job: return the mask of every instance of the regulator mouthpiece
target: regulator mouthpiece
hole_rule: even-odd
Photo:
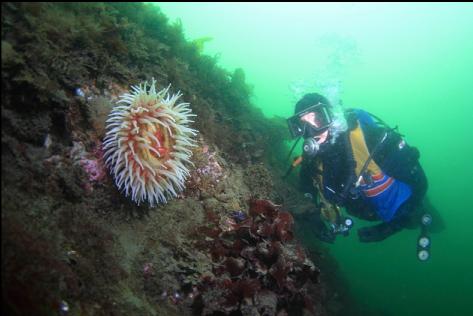
[[[320,144],[313,138],[308,138],[304,140],[303,149],[303,153],[308,157],[313,157],[319,152],[320,148]]]

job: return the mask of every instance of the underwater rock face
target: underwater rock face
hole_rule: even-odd
[[[249,274],[254,268],[243,255],[249,257],[257,251],[250,247],[240,254],[225,257],[225,266],[231,269],[211,280],[209,287],[201,288],[207,275],[213,276],[214,262],[208,252],[214,248],[198,249],[194,243],[207,242],[214,231],[193,236],[194,229],[204,224],[206,212],[214,212],[214,219],[206,219],[220,228],[215,232],[226,241],[235,235],[235,224],[248,223],[247,202],[253,195],[281,202],[279,178],[269,171],[280,167],[285,171],[287,129],[285,119],[266,119],[260,110],[250,105],[248,90],[239,71],[231,77],[208,56],[201,56],[185,41],[180,29],[168,24],[165,15],[143,3],[10,3],[2,3],[2,223],[2,311],[7,315],[195,315],[193,307],[204,299],[207,311],[212,311],[212,292],[221,295],[224,276],[228,274],[236,292],[243,287],[247,296],[258,285]],[[199,147],[193,147],[192,160],[195,166],[185,182],[186,188],[177,200],[162,206],[158,212],[128,203],[117,190],[104,162],[103,141],[106,131],[105,122],[119,96],[127,92],[128,83],[150,78],[157,72],[165,83],[171,82],[187,95],[198,118],[192,127],[199,130]],[[265,275],[253,278],[267,281],[254,297],[253,305],[245,296],[239,305],[231,305],[233,315],[248,315],[257,308],[261,315],[272,315],[289,305],[283,296],[287,289],[279,290],[277,281],[267,270]],[[316,315],[321,315],[330,299],[323,279],[314,286],[309,280],[303,288],[315,304]],[[270,271],[283,285],[298,274],[296,267],[285,276],[282,261]],[[298,249],[291,241],[283,243],[284,255],[292,258]],[[285,231],[285,219],[281,217],[280,234],[258,239],[291,238]],[[275,251],[263,242],[258,242],[258,257]],[[269,223],[258,222],[261,234],[267,234]],[[238,275],[243,267],[246,280],[237,284]],[[333,263],[327,270],[333,277],[337,273]],[[231,292],[221,299],[231,302]],[[320,258],[312,259],[321,268]],[[222,305],[215,306],[215,310],[222,311]]]
[[[175,103],[183,95],[179,92],[173,95],[168,92],[170,87],[157,92],[154,78],[149,88],[147,83],[132,87],[133,91],[122,95],[118,105],[113,109],[109,116],[106,135],[103,143],[104,147],[106,163],[115,179],[116,186],[139,205],[143,201],[147,200],[152,207],[160,203],[166,203],[169,197],[176,197],[178,193],[183,191],[185,179],[190,175],[186,166],[192,154],[190,147],[196,146],[192,137],[196,135],[196,130],[189,128],[190,117],[195,116],[189,107],[189,103]]]

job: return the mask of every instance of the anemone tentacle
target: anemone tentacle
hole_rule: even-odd
[[[131,87],[131,91],[122,95],[106,121],[108,125],[103,144],[105,162],[111,173],[119,190],[138,204],[147,201],[152,207],[168,201],[184,190],[185,179],[190,175],[187,165],[192,163],[190,159],[192,155],[191,147],[196,147],[195,135],[198,131],[188,126],[194,116],[188,102],[176,103],[183,94],[179,91],[175,94],[170,93],[171,84],[162,90],[156,91],[156,82],[153,78],[151,85],[146,82]]]

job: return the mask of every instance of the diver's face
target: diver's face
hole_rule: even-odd
[[[301,117],[300,120],[307,123],[311,125],[315,128],[320,128],[322,124],[321,123],[314,112],[309,112]],[[327,130],[319,134],[312,137],[317,141],[318,144],[322,144],[327,141],[329,131]]]
[[[309,112],[301,117],[300,119],[303,123],[304,122],[311,124],[314,128],[318,128],[321,127],[321,124],[316,115],[314,112]]]

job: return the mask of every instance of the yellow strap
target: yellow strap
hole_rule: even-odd
[[[363,133],[358,123],[356,128],[350,132],[349,136],[354,158],[356,162],[356,174],[360,175],[362,169],[365,163],[369,158],[369,151],[366,144]],[[320,200],[322,205],[322,215],[325,219],[335,223],[338,214],[340,214],[340,209],[335,205],[327,201],[323,195],[322,180],[321,172],[320,172],[318,177],[315,178],[314,181],[318,187],[320,196]],[[382,173],[380,168],[372,158],[367,167],[367,171],[372,175]],[[322,172],[323,168],[321,161],[318,161],[317,168]]]
[[[360,175],[363,166],[369,157],[369,152],[365,141],[364,136],[359,124],[357,126],[354,130],[350,131],[350,140],[354,158],[356,162],[356,174]],[[372,158],[368,165],[367,170],[372,175],[381,173],[380,167],[375,163]]]

